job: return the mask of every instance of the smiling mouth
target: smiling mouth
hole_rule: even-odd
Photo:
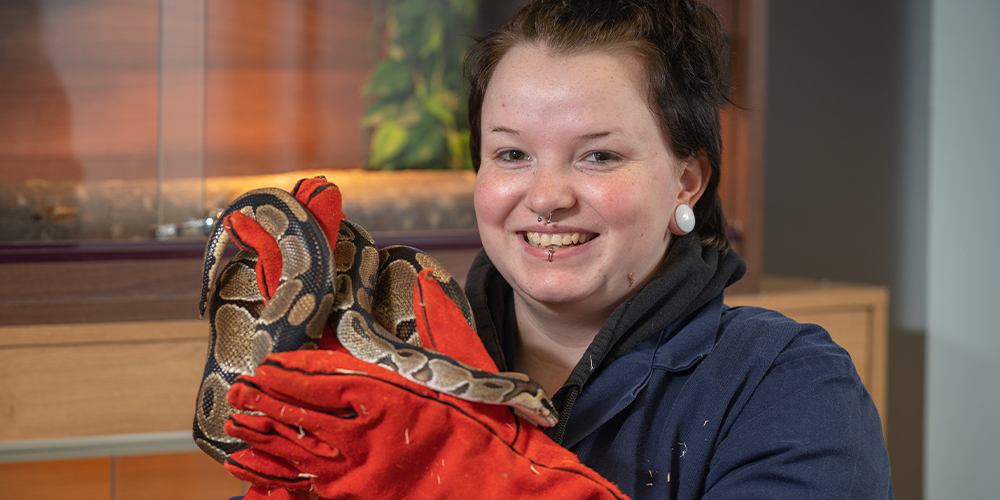
[[[575,246],[583,244],[597,236],[589,236],[585,233],[550,233],[524,232],[523,236],[526,242],[537,248],[555,248]]]

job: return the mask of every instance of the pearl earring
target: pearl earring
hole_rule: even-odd
[[[695,215],[691,207],[685,204],[680,204],[675,211],[675,220],[680,231],[684,234],[691,232],[695,226]]]

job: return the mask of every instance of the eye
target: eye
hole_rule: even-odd
[[[496,156],[502,160],[512,162],[517,162],[526,160],[530,158],[525,152],[519,150],[513,149],[501,151],[501,152]]]
[[[615,161],[621,158],[617,155],[607,151],[596,151],[590,153],[584,157],[585,162],[586,161],[598,163],[605,163]]]

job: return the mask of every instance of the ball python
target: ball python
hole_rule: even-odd
[[[356,358],[384,367],[433,390],[470,401],[511,406],[540,425],[553,426],[559,418],[543,388],[522,373],[487,373],[420,345],[413,308],[413,286],[421,269],[432,268],[432,275],[463,312],[470,326],[475,329],[469,304],[456,280],[432,256],[411,247],[393,246],[378,250],[373,239],[362,227],[342,219],[334,249],[309,211],[292,195],[277,188],[263,188],[241,195],[220,215],[209,237],[205,252],[200,309],[202,316],[208,309],[210,321],[210,343],[196,405],[192,436],[200,448],[219,462],[248,445],[224,433],[224,423],[236,410],[226,402],[226,392],[240,374],[251,374],[269,353],[316,348],[325,324],[329,323],[342,345]],[[256,221],[278,245],[282,258],[281,281],[266,304],[258,288],[255,267],[258,254],[246,245],[223,269],[216,284],[222,256],[230,238],[222,224],[226,217],[238,211]]]

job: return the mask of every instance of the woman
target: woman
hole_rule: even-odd
[[[891,498],[888,463],[878,415],[847,355],[819,327],[799,325],[775,313],[754,309],[729,310],[722,305],[722,289],[742,276],[745,265],[728,247],[718,193],[721,142],[718,108],[725,96],[720,24],[707,8],[687,1],[555,2],[532,3],[499,32],[487,36],[472,53],[470,111],[473,160],[478,168],[475,205],[485,251],[473,266],[467,286],[481,338],[502,368],[522,370],[554,394],[561,421],[549,434],[630,496],[662,497],[665,463],[683,483],[669,489],[679,498],[743,498],[762,497]],[[641,472],[660,467],[658,482]],[[694,230],[684,224],[693,206]]]
[[[484,249],[471,269],[466,289],[482,341],[498,369],[525,372],[552,394],[560,423],[544,433],[572,452],[593,472],[631,498],[892,498],[888,462],[877,412],[847,355],[819,326],[798,324],[772,311],[723,306],[723,289],[744,274],[744,262],[729,249],[717,190],[720,170],[719,104],[725,100],[723,45],[719,22],[707,8],[690,1],[591,1],[545,0],[530,4],[499,31],[482,39],[469,56],[471,148],[476,171],[475,206]],[[534,496],[505,483],[485,482],[483,488],[501,498]],[[569,499],[576,493],[574,478],[551,478]]]

